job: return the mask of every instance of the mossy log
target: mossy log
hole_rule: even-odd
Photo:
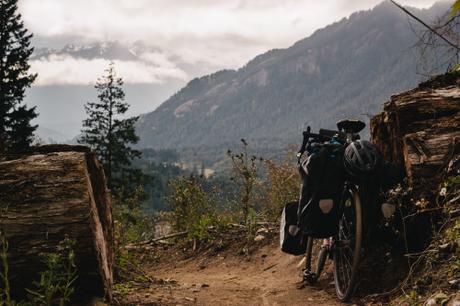
[[[35,148],[27,154],[16,156],[0,162],[0,203],[1,207],[0,228],[4,230],[9,244],[8,259],[11,286],[14,294],[18,296],[24,294],[24,288],[31,288],[33,280],[37,280],[39,271],[43,269],[40,253],[56,252],[57,245],[66,237],[75,240],[76,263],[77,267],[76,296],[104,296],[110,301],[112,296],[114,248],[112,209],[103,169],[93,153],[83,146],[44,146]]]
[[[383,112],[375,116],[371,121],[371,134],[373,142],[377,144],[386,159],[398,164],[406,173],[411,186],[417,188],[424,188],[434,190],[444,177],[450,162],[457,159],[460,153],[460,74],[449,74],[440,76],[422,84],[413,90],[392,96],[389,102],[385,103]]]

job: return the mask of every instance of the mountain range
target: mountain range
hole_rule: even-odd
[[[420,51],[416,46],[421,27],[410,20],[408,16],[387,0],[371,10],[358,12],[318,31],[288,48],[271,50],[254,58],[239,70],[224,70],[192,80],[183,88],[164,102],[154,111],[141,116],[137,127],[141,147],[172,148],[228,147],[244,138],[257,146],[280,146],[300,142],[301,132],[309,124],[314,130],[334,127],[337,120],[349,117],[368,120],[391,95],[415,86],[429,74],[446,71],[446,64],[438,64],[439,58],[429,58],[427,67],[421,64]],[[444,15],[449,8],[449,3],[441,2],[428,9],[411,9],[416,15],[429,22]]]

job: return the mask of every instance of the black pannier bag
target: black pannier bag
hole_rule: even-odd
[[[309,155],[306,161],[302,163],[301,176],[302,174],[302,186],[301,199],[298,213],[300,230],[306,235],[315,238],[327,238],[336,234],[338,230],[339,207],[339,203],[345,179],[345,172],[342,161],[343,150],[338,149],[334,152],[331,148],[323,147],[316,152]]]
[[[293,255],[300,255],[306,253],[306,242],[302,233],[298,227],[298,202],[291,202],[286,204],[283,210],[280,223],[280,242],[281,250],[286,253]]]

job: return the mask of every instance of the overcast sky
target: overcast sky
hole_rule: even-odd
[[[370,9],[381,1],[375,0],[176,0],[20,0],[20,9],[27,27],[34,33],[37,47],[50,46],[58,47],[68,43],[84,44],[96,41],[117,41],[128,45],[139,40],[151,48],[149,52],[141,55],[142,59],[137,62],[116,62],[120,72],[128,83],[165,83],[172,79],[187,80],[192,77],[183,67],[200,67],[199,71],[210,72],[224,68],[236,68],[243,65],[254,56],[273,48],[284,48],[309,35],[317,29],[348,16],[354,11]],[[32,62],[32,68],[40,74],[36,85],[69,84],[87,84],[93,82],[107,64],[105,59],[79,60],[67,57],[52,57],[45,60]],[[435,1],[431,0],[400,0],[401,3],[422,8],[431,6]]]

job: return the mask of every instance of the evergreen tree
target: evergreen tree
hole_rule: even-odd
[[[29,46],[32,35],[25,28],[18,10],[17,0],[0,0],[0,153],[20,151],[28,147],[32,141],[33,132],[37,127],[30,124],[31,120],[36,117],[35,107],[29,108],[22,103],[25,93],[26,88],[30,87],[38,75],[29,73],[30,66],[28,62],[29,58],[33,51],[33,47]]]
[[[133,117],[126,119],[119,118],[129,109],[129,104],[125,102],[125,94],[122,88],[123,83],[122,79],[116,76],[113,63],[111,63],[103,76],[97,80],[95,87],[98,93],[99,102],[89,102],[85,104],[85,110],[88,116],[83,122],[82,138],[78,141],[88,145],[96,152],[104,167],[108,182],[110,188],[119,190],[127,187],[138,180],[140,173],[134,169],[130,169],[131,163],[134,158],[140,157],[141,153],[130,146],[136,144],[139,139],[135,132],[134,124],[138,119],[138,117]]]

